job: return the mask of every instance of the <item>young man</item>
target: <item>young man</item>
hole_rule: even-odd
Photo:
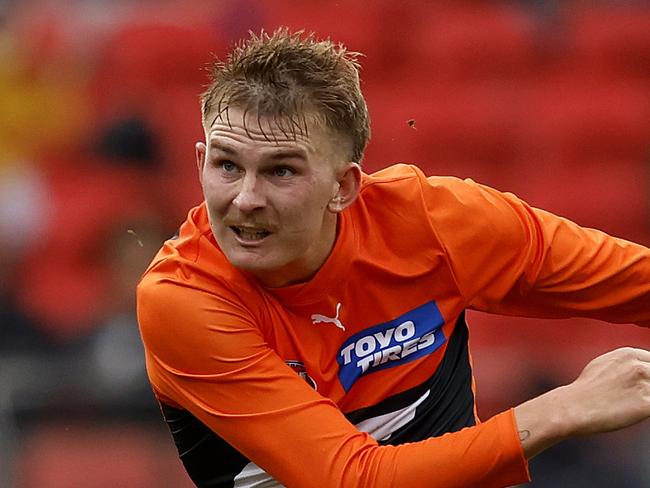
[[[216,63],[213,83],[202,98],[206,142],[196,144],[196,159],[206,202],[191,210],[177,237],[165,243],[138,285],[138,312],[150,380],[187,471],[198,486],[381,487],[385,486],[470,487],[506,486],[528,481],[527,459],[567,437],[619,429],[650,416],[650,351],[629,348],[613,351],[592,361],[575,381],[481,423],[476,419],[464,309],[542,317],[582,316],[650,326],[650,249],[579,226],[475,182],[424,176],[417,168],[401,164],[367,176],[359,166],[370,131],[354,56],[339,46],[279,30],[272,35],[253,36],[234,50],[225,63]]]

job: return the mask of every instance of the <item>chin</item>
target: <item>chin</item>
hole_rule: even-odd
[[[245,256],[232,256],[226,255],[231,264],[237,269],[253,276],[263,285],[271,287],[281,287],[301,280],[303,276],[300,271],[286,261],[270,257],[263,259],[259,257]]]
[[[247,253],[233,252],[235,253],[225,253],[228,260],[234,267],[251,273],[262,272],[271,272],[282,267],[282,264],[275,262],[276,260]]]

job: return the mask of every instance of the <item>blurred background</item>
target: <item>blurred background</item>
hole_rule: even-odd
[[[209,1],[97,0],[0,0],[0,486],[11,488],[190,487],[148,386],[134,313],[134,285],[162,241],[173,234],[189,208],[202,201],[194,163],[193,143],[202,137],[198,97],[207,82],[206,65],[249,31],[285,25],[327,36],[363,53],[362,86],[371,110],[373,135],[364,164],[369,172],[399,161],[417,163],[426,173],[470,177],[589,226],[650,245],[650,5],[645,1],[362,1],[215,0]],[[480,414],[484,418],[575,377],[589,359],[621,345],[650,346],[650,330],[581,320],[543,321],[470,314]],[[535,487],[650,487],[650,424],[619,433],[569,442],[548,451],[530,463]]]

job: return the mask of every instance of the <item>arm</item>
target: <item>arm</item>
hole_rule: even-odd
[[[596,230],[583,228],[570,221],[529,206],[515,197],[469,181],[450,179],[443,185],[433,178],[424,186],[425,201],[429,208],[433,232],[444,247],[458,285],[469,307],[489,312],[538,317],[558,317],[585,316],[613,322],[630,322],[650,327],[650,248],[612,237]],[[514,410],[523,449],[528,459],[565,438],[619,429],[643,420],[650,415],[649,352],[636,349],[621,349],[604,355],[591,362],[576,381],[518,406]]]
[[[432,230],[444,248],[459,288],[469,308],[499,314],[546,318],[587,317],[618,323],[632,323],[650,327],[650,249],[638,244],[612,237],[598,230],[583,228],[568,220],[530,206],[516,197],[466,180],[430,178],[423,188],[431,219]]]
[[[550,391],[515,408],[514,410],[522,446],[528,460],[550,446],[570,437],[613,431],[638,423],[650,417],[650,351],[631,348],[622,348],[600,356],[588,364],[580,375],[573,383]]]

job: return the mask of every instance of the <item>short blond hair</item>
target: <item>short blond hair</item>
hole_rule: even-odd
[[[260,116],[272,116],[281,132],[294,135],[307,133],[306,114],[313,113],[330,129],[351,141],[350,161],[360,162],[370,136],[370,124],[366,103],[360,90],[358,53],[349,51],[341,44],[336,44],[330,40],[317,40],[313,33],[306,35],[301,31],[293,33],[281,27],[270,35],[264,31],[257,35],[251,32],[250,37],[236,45],[225,61],[216,60],[212,69],[211,83],[201,97],[203,121],[205,128],[211,127],[215,120],[224,116],[227,120],[229,107],[237,107]]]

